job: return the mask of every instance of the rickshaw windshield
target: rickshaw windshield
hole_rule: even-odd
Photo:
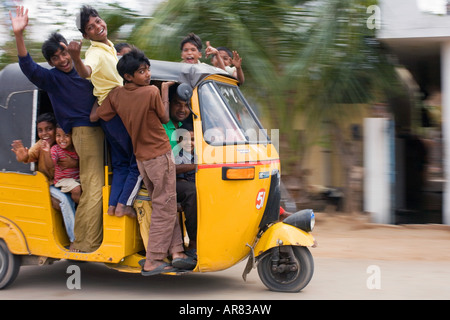
[[[215,145],[250,143],[268,143],[268,137],[253,112],[237,87],[223,83],[210,81],[203,84],[199,89],[199,95],[201,112],[204,138],[207,143]]]

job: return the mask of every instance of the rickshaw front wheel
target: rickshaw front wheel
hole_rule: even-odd
[[[18,274],[20,268],[21,262],[20,256],[15,255],[10,252],[5,242],[0,238],[0,289],[3,289],[10,285],[16,278]]]
[[[314,262],[311,254],[307,247],[295,246],[281,246],[279,247],[275,247],[270,250],[262,257],[257,266],[258,273],[261,280],[266,287],[272,291],[291,292],[300,292],[310,281],[314,272]]]

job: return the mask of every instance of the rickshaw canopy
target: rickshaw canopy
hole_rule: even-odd
[[[2,151],[0,154],[0,170],[5,171],[11,171],[25,173],[32,173],[34,170],[34,164],[27,165],[16,161],[14,153],[10,151],[12,140],[22,140],[26,147],[29,147],[36,142],[36,119],[41,110],[40,106],[41,100],[40,90],[34,84],[30,82],[22,72],[18,63],[14,63],[5,67],[0,73],[0,147]],[[231,76],[221,69],[202,63],[193,65],[179,62],[172,62],[156,60],[150,60],[152,81],[174,81],[180,83],[186,83],[192,88],[196,87],[202,79],[213,74],[219,74],[229,78]],[[39,63],[42,67],[51,68],[47,63]]]

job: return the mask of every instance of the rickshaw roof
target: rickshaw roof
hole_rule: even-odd
[[[217,74],[230,77],[228,73],[221,69],[203,63],[195,64],[191,64],[179,62],[173,62],[158,60],[150,60],[151,66],[151,74],[152,80],[163,81],[175,81],[181,83],[187,83],[193,88],[197,86],[201,80],[210,75]],[[0,71],[0,106],[6,107],[7,101],[11,93],[16,92],[28,91],[36,89],[36,86],[29,81],[21,71],[18,63],[8,64],[3,70]],[[46,68],[52,68],[46,63],[40,63],[38,64]]]
[[[28,80],[21,70],[18,63],[14,63],[8,65],[0,71],[0,138],[0,148],[2,151],[0,154],[0,170],[23,172],[30,172],[30,166],[17,162],[15,159],[14,153],[6,151],[10,149],[11,142],[15,139],[22,139],[28,148],[34,140],[35,133],[34,125],[36,114],[36,108],[40,109],[39,101],[35,99],[34,93],[38,88]],[[179,62],[173,62],[157,60],[150,60],[151,66],[151,76],[153,81],[175,81],[179,83],[188,83],[193,89],[206,77],[210,75],[216,74],[231,78],[229,74],[221,69],[202,63],[196,65]],[[42,67],[50,69],[49,63],[39,63]]]
[[[14,63],[8,65],[0,71],[0,107],[7,108],[8,101],[12,93],[31,91],[35,90],[37,87],[32,83],[28,80],[21,70],[18,63]],[[41,63],[42,67],[50,68],[50,66],[46,63]]]
[[[187,83],[193,88],[195,87],[206,77],[213,74],[219,74],[228,77],[232,77],[227,72],[223,70],[204,63],[192,64],[177,62],[173,62],[157,60],[150,60],[151,66],[151,74],[152,80],[169,81],[175,81],[181,83]]]

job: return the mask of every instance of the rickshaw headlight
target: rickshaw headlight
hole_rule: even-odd
[[[307,232],[311,232],[314,228],[315,224],[315,215],[313,210],[311,209],[307,209],[296,212],[285,219],[284,218],[283,222],[296,227],[302,230]]]

